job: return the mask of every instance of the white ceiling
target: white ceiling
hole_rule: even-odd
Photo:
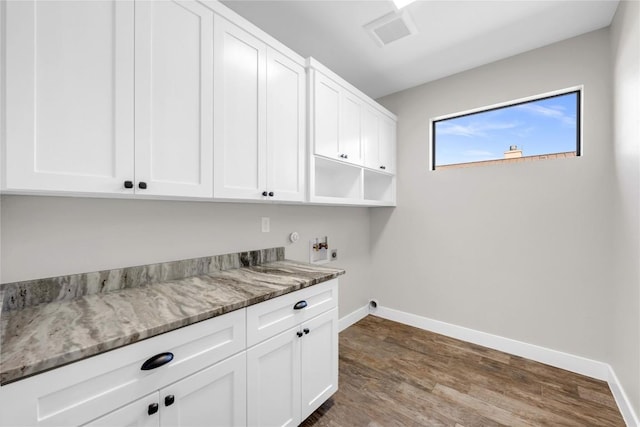
[[[330,0],[227,0],[223,3],[304,57],[312,56],[370,96],[376,98],[517,54],[610,25],[619,0],[562,1],[550,0],[542,1],[508,0],[496,1],[420,0],[406,7],[417,27],[418,33],[380,48],[362,26],[396,9],[390,0],[334,1]]]

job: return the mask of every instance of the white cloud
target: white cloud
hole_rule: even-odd
[[[566,114],[563,107],[559,106],[544,107],[544,106],[533,104],[523,104],[515,107],[517,108],[535,115],[551,118],[559,120],[565,124],[570,125],[575,125],[576,121],[575,117]]]
[[[439,134],[445,134],[469,137],[486,137],[490,131],[497,130],[513,129],[519,126],[519,123],[509,122],[473,122],[467,125],[453,125],[445,122],[440,124],[438,131]]]

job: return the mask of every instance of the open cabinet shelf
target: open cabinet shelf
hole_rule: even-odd
[[[310,182],[310,203],[316,203],[342,205],[381,206],[395,206],[395,178],[393,174],[377,172],[355,165],[318,156],[312,156],[310,168],[312,172]]]

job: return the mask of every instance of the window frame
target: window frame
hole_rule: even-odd
[[[463,117],[485,112],[493,111],[524,104],[534,101],[539,101],[575,93],[577,94],[576,125],[576,158],[583,155],[582,127],[584,110],[584,85],[575,86],[535,95],[476,108],[460,112],[453,113],[431,118],[429,121],[429,170],[436,171],[436,157],[435,153],[436,145],[436,141],[435,128],[437,123],[445,120]],[[481,160],[475,162],[453,163],[450,165],[481,163]],[[546,153],[549,154],[557,154],[555,153]]]

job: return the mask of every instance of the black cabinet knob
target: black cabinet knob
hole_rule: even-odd
[[[345,153],[344,158],[347,159],[348,157],[347,153],[346,155]]]
[[[302,337],[303,335],[303,333],[299,331],[296,333],[298,337]]]
[[[158,403],[153,403],[148,406],[148,415],[152,415],[158,412],[159,407]]]
[[[165,397],[164,402],[165,406],[170,406],[175,402],[175,398],[174,395],[169,395]]]
[[[129,189],[133,188],[133,182],[128,180],[126,181],[124,181],[124,188]]]
[[[147,184],[148,183],[140,181],[142,182],[139,182],[138,187],[141,189],[147,189]]]
[[[274,196],[274,192],[269,192],[268,195],[269,197],[273,197]]]
[[[267,191],[263,191],[262,194],[262,196],[267,197],[268,195]]]
[[[304,334],[309,334],[310,331],[309,328],[304,328],[303,330]]]
[[[174,356],[171,352],[164,352],[166,353],[161,353],[154,356],[145,361],[142,366],[140,370],[151,370],[157,368],[166,364],[172,361]]]

